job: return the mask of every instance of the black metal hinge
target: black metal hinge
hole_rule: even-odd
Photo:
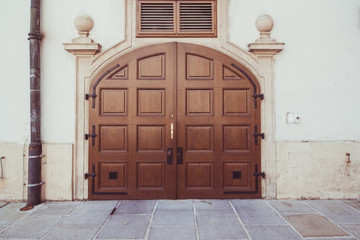
[[[95,134],[95,127],[93,124],[92,129],[92,133],[90,134],[85,134],[85,140],[88,140],[89,137],[93,138],[92,139],[92,146],[95,146],[95,137],[97,137],[97,134]]]
[[[264,179],[266,176],[265,172],[256,172],[252,175],[256,177],[260,176]]]
[[[261,98],[259,99],[264,100],[264,94],[254,94],[253,96],[256,100],[256,98]]]
[[[258,172],[258,164],[256,164],[255,167],[255,173],[252,175],[256,177],[261,176],[263,178],[267,177],[266,176],[266,175],[264,171],[262,172]]]
[[[92,108],[95,108],[95,98],[98,96],[94,93],[90,94],[85,94],[85,99],[88,100],[91,96],[92,100]]]
[[[257,98],[260,98],[260,100],[264,100],[264,94],[255,94],[252,96],[254,99],[254,103],[256,109],[257,107]]]
[[[85,176],[84,174],[85,179],[88,179],[90,177],[96,177],[97,175],[95,172],[95,165],[92,165],[92,173],[85,173]]]
[[[263,139],[265,138],[265,134],[263,133],[258,133],[258,128],[256,124],[254,127],[254,132],[253,136],[255,137],[255,145],[259,144],[258,143],[258,141],[257,137],[259,137],[259,136]]]

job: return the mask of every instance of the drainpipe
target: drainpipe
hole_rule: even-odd
[[[41,165],[42,149],[40,129],[40,78],[40,43],[41,39],[40,30],[40,4],[41,0],[31,0],[30,30],[28,35],[30,54],[30,113],[31,135],[31,140],[29,146],[28,171],[28,194],[27,205],[20,210],[24,211],[31,209],[41,202]]]

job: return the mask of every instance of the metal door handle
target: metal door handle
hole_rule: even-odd
[[[175,124],[171,123],[170,128],[170,133],[171,137],[170,135],[172,141],[174,138],[174,125]]]

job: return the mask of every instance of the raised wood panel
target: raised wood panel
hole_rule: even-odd
[[[223,72],[222,70],[223,75],[223,79],[226,80],[243,80],[246,79],[242,76],[229,69],[228,67],[224,66],[223,67]]]
[[[223,111],[225,116],[227,115],[231,115],[248,114],[249,112],[249,96],[250,94],[248,89],[224,89],[223,92]]]
[[[212,188],[213,184],[213,164],[211,163],[187,163],[186,170],[186,182],[187,188]]]
[[[104,189],[105,188],[110,188],[125,189],[127,186],[127,176],[126,178],[127,170],[127,164],[125,163],[100,163],[100,188]]]
[[[101,92],[101,114],[104,115],[126,115],[127,113],[127,90],[125,89],[102,89]]]
[[[251,132],[250,126],[224,126],[223,129],[223,143],[224,151],[250,151],[251,142],[250,134],[250,130]]]
[[[100,126],[100,150],[101,152],[108,151],[127,151],[127,126]]]
[[[165,90],[163,89],[138,89],[138,114],[141,115],[164,115],[165,113]]]
[[[152,188],[150,189],[159,188],[164,188],[164,173],[165,175],[164,168],[164,163],[138,163],[137,172],[138,179],[137,186],[139,188]]]
[[[249,177],[250,167],[249,163],[224,163],[224,186],[225,188],[229,188],[244,187],[249,185]]]
[[[186,131],[186,143],[187,151],[213,151],[213,140],[214,142],[213,135],[213,126],[187,126]]]
[[[128,67],[127,65],[123,67],[122,68],[111,75],[110,76],[108,79],[109,80],[128,80]]]
[[[207,89],[202,90],[194,89],[190,89],[186,90],[186,101],[187,101],[186,105],[187,115],[212,115],[213,113],[213,90]]]
[[[138,60],[138,71],[137,75],[139,80],[150,80],[148,79],[164,80],[165,78],[165,57],[164,53],[159,55],[151,56],[144,58]]]
[[[165,147],[165,127],[163,126],[138,126],[138,130],[137,134],[138,140],[138,151],[164,151]]]
[[[186,79],[189,80],[199,79],[206,80],[213,80],[214,68],[213,70],[214,66],[213,60],[205,57],[191,54],[187,54],[186,57]]]

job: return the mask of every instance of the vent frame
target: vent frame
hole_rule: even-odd
[[[217,0],[170,0],[172,1],[164,0],[137,0],[136,11],[136,37],[217,37]],[[171,12],[171,6],[172,6],[174,16],[163,19],[159,17]],[[151,15],[155,15],[155,19],[151,19]],[[164,5],[164,9],[160,8]],[[170,10],[167,13],[166,10]]]

